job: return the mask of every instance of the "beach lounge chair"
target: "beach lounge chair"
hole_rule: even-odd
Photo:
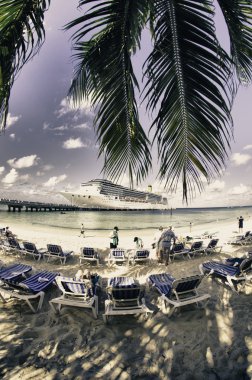
[[[224,261],[224,265],[225,264],[237,267],[237,266],[241,266],[240,265],[244,259],[249,258],[251,257],[252,253],[252,251],[249,251],[245,256],[239,257],[234,257],[228,258]]]
[[[61,264],[65,264],[67,259],[68,258],[70,257],[73,252],[74,251],[63,251],[61,245],[47,244],[47,250],[43,255],[44,259],[45,257],[49,258],[46,260],[49,261],[51,257],[52,258],[57,258],[60,260]]]
[[[41,309],[43,303],[45,292],[51,285],[54,281],[58,273],[44,271],[33,275],[24,280],[18,281],[17,280],[10,282],[4,281],[0,288],[0,297],[4,303],[6,302],[6,298],[10,299],[14,298],[15,299],[23,300],[27,303],[31,310],[35,313]],[[32,305],[31,300],[37,300],[38,298],[38,303],[36,308]]]
[[[116,264],[123,264],[128,261],[125,255],[125,251],[122,249],[111,249],[109,255],[108,259],[108,263],[109,265]]]
[[[5,254],[9,253],[12,254],[18,254],[22,253],[22,248],[18,241],[18,240],[14,239],[16,238],[11,237],[7,237],[2,246],[2,248]]]
[[[218,246],[219,239],[211,239],[207,247],[204,248],[204,253],[207,255],[212,254],[217,252],[220,253],[222,249],[222,246]]]
[[[93,249],[95,248],[86,247],[82,247],[80,250],[80,256],[79,260],[81,265],[82,261],[92,263],[96,263],[94,264],[99,265],[99,258],[98,253]]]
[[[137,314],[144,314],[147,318],[148,314],[153,312],[145,305],[144,292],[140,287],[140,285],[134,278],[130,277],[114,277],[108,280],[107,293],[108,298],[105,302],[105,312],[103,315],[103,319],[105,323],[108,322],[110,316],[120,315]]]
[[[32,256],[34,260],[40,261],[43,255],[46,251],[45,249],[37,249],[35,244],[30,242],[24,241],[23,244],[23,253]]]
[[[10,282],[21,280],[26,278],[26,274],[30,272],[32,269],[32,267],[31,266],[18,263],[19,264],[15,264],[5,267],[1,268],[0,272],[0,276],[1,284],[4,282]]]
[[[195,303],[198,304],[203,302],[201,301],[206,301],[210,298],[209,294],[198,294],[198,288],[201,283],[204,276],[201,274],[179,279],[176,279],[166,272],[161,274],[156,274],[149,276],[148,281],[150,285],[154,288],[161,294],[160,299],[164,304],[165,306],[169,305],[170,307],[169,316],[171,316],[176,309],[181,307],[187,305]]]
[[[252,255],[249,256],[240,260],[238,257],[235,261],[223,262],[211,261],[200,264],[199,268],[201,273],[204,275],[211,276],[212,278],[219,279],[226,285],[228,285],[233,291],[238,292],[238,285],[241,285],[242,290],[248,282],[252,280]]]
[[[184,258],[187,254],[186,250],[185,252],[185,247],[183,243],[179,242],[181,243],[176,243],[173,247],[170,253],[170,259],[173,260],[174,260],[176,256],[180,257]]]
[[[237,237],[233,240],[227,243],[227,244],[236,245],[245,245],[251,242],[252,240],[252,235],[250,230],[248,231],[243,235],[241,235],[235,236]]]
[[[198,254],[203,254],[204,252],[203,245],[203,241],[197,241],[192,244],[190,249],[185,249],[184,252],[185,252],[184,254],[190,259],[192,256],[193,258]]]
[[[72,278],[58,276],[56,279],[56,283],[62,294],[60,297],[52,299],[50,302],[50,305],[54,312],[60,311],[62,305],[64,305],[91,309],[95,319],[98,315],[98,298],[96,294],[97,290],[97,286],[90,280],[85,280],[77,281]],[[59,305],[57,310],[54,304]]]
[[[129,261],[133,264],[140,263],[145,263],[150,261],[150,251],[148,250],[143,249],[139,249],[135,251],[134,255],[129,257]]]

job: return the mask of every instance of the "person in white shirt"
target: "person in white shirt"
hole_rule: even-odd
[[[116,226],[115,226],[110,236],[110,248],[117,248],[119,242],[119,238],[118,234],[119,228]]]
[[[159,253],[160,248],[158,244],[161,234],[162,236],[163,231],[163,227],[161,225],[156,233],[155,233],[152,245],[153,248],[156,248],[156,255],[159,262],[160,258],[160,251]]]

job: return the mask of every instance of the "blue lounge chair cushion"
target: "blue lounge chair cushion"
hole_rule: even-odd
[[[222,263],[216,262],[207,262],[202,264],[204,271],[211,272],[209,271],[214,271],[214,273],[224,277],[229,276],[236,276],[240,274],[240,268],[238,267],[236,267]]]
[[[124,257],[124,250],[113,250],[111,251],[112,255],[112,256],[117,257]]]
[[[158,289],[161,294],[165,294],[168,297],[172,290],[172,285],[175,280],[175,278],[169,274],[165,273],[161,274],[157,274],[151,275],[149,277],[150,282]]]
[[[96,256],[95,255],[95,253],[94,248],[84,247],[82,251],[83,256],[92,257]]]
[[[149,251],[147,250],[137,250],[135,254],[135,258],[148,258],[149,256]]]
[[[178,253],[184,250],[184,244],[182,243],[179,243],[175,244],[173,248],[171,253]]]
[[[36,274],[19,283],[19,286],[28,290],[34,293],[38,293],[38,292],[46,290],[53,282],[55,279],[59,274],[60,273],[56,273],[44,271]]]
[[[115,300],[129,300],[136,299],[139,297],[140,293],[140,289],[139,284],[137,284],[134,278],[130,277],[114,277],[109,280],[109,284],[112,288],[111,293],[112,291],[112,295]]]
[[[24,249],[27,251],[32,252],[37,254],[39,253],[35,245],[35,244],[28,242],[23,242]]]
[[[20,264],[15,264],[9,267],[5,268],[3,268],[0,272],[0,279],[4,280],[5,281],[15,281],[19,279],[23,274],[27,273],[32,270],[32,267],[28,265]]]
[[[149,279],[152,284],[157,288],[159,292],[169,298],[169,297],[173,291],[176,291],[177,293],[181,293],[194,291],[198,287],[201,282],[202,278],[201,276],[195,276],[184,278],[179,279],[176,283],[177,284],[173,283],[177,280],[174,277],[167,273],[162,273],[164,274],[157,274],[149,276]]]
[[[67,292],[70,292],[76,294],[84,294],[82,295],[88,294],[89,297],[91,297],[95,294],[96,290],[95,287],[88,287],[85,283],[80,281],[78,283],[77,281],[75,282],[70,278],[63,278],[62,280],[62,284]],[[92,282],[91,283],[93,286]]]
[[[72,251],[63,251],[61,247],[62,246],[52,244],[48,244],[47,247],[49,253],[53,255],[55,254],[56,255],[65,257],[66,255],[67,257],[70,256],[72,253]]]
[[[126,277],[123,276],[119,277],[114,277],[109,280],[109,286],[111,286],[117,288],[133,288],[138,286],[135,281],[135,279],[131,277]]]
[[[11,248],[13,248],[21,250],[20,244],[19,243],[16,239],[12,238],[9,237],[8,239],[8,243]]]
[[[244,259],[242,258],[229,258],[225,260],[225,264],[233,266],[240,266],[240,265]]]
[[[209,243],[207,247],[207,249],[212,249],[216,247],[218,243],[219,239],[212,239]]]

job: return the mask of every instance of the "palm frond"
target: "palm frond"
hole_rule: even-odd
[[[148,14],[148,0],[109,0],[105,1],[85,0],[80,2],[81,6],[92,2],[96,4],[85,14],[67,25],[66,29],[79,26],[73,37],[75,43],[74,48],[76,52],[75,57],[77,61],[74,78],[69,93],[75,102],[80,102],[86,97],[91,97],[92,104],[97,106],[97,115],[95,121],[100,148],[99,155],[105,155],[105,161],[103,170],[106,175],[117,181],[123,173],[128,172],[132,185],[135,174],[137,182],[146,177],[151,164],[151,157],[149,147],[149,141],[139,121],[138,109],[135,97],[135,88],[138,88],[138,83],[132,66],[131,57],[140,44],[141,32],[146,22]],[[85,38],[91,33],[91,38],[85,43]]]
[[[243,84],[248,84],[252,79],[252,6],[251,0],[218,0],[221,9],[229,32],[230,42],[230,53],[236,69],[238,79]]]
[[[221,48],[216,39],[213,21],[213,11],[209,0],[185,0],[158,0],[154,2],[155,6],[154,47],[145,64],[145,74],[148,78],[145,90],[145,95],[148,100],[148,108],[153,111],[158,109],[157,114],[152,126],[156,128],[155,138],[157,138],[160,161],[160,169],[159,176],[166,181],[166,186],[175,191],[182,176],[183,198],[187,201],[188,196],[193,196],[197,188],[201,191],[204,186],[203,178],[209,180],[223,168],[231,134],[232,119],[230,115],[232,88],[227,84],[231,74],[229,57]]]
[[[44,17],[44,13],[50,4],[50,0],[1,0],[0,3],[0,130],[4,130],[8,113],[10,93],[11,89],[17,74],[24,64],[37,52],[44,40],[45,32],[43,23]]]

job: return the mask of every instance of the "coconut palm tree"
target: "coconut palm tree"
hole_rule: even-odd
[[[178,183],[182,181],[184,200],[194,194],[196,189],[202,190],[205,179],[209,181],[224,169],[232,133],[231,107],[238,84],[250,83],[252,75],[252,57],[251,0],[80,0],[79,4],[83,12],[81,16],[67,25],[67,29],[75,28],[73,37],[76,65],[73,79],[68,95],[79,105],[83,99],[88,98],[96,109],[95,125],[100,146],[99,155],[104,154],[104,172],[114,180],[127,170],[132,182],[135,175],[138,182],[146,177],[151,167],[151,143],[139,120],[137,91],[141,92],[142,99],[146,104],[147,111],[153,114],[153,121],[151,127],[154,131],[154,140],[157,144],[160,163],[159,178],[165,181],[167,187],[172,190],[176,190]],[[0,0],[0,112],[2,129],[5,126],[11,87],[18,71],[39,50],[44,38],[43,22],[44,14],[50,4],[50,0]],[[146,27],[150,32],[152,50],[146,60],[143,69],[144,84],[141,89],[131,59],[141,47],[141,34]],[[226,51],[220,44],[215,29],[215,6],[220,9],[227,27],[230,43],[230,51]]]

